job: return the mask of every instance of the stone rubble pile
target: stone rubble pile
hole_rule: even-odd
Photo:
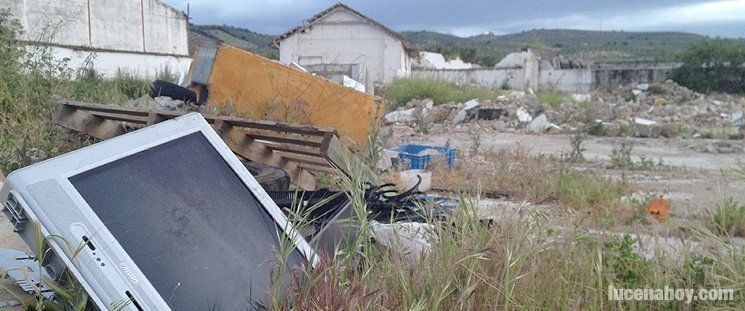
[[[398,127],[410,126],[421,131],[423,124],[429,134],[488,132],[547,133],[572,133],[582,129],[592,135],[605,136],[630,136],[650,138],[664,137],[734,139],[742,139],[745,134],[745,98],[725,94],[705,95],[694,92],[671,81],[663,83],[647,84],[636,84],[609,89],[602,89],[587,93],[566,94],[559,105],[544,102],[533,92],[512,91],[493,100],[472,99],[464,103],[452,102],[440,105],[433,105],[432,100],[413,100],[404,107],[385,115],[384,120],[387,125]]]

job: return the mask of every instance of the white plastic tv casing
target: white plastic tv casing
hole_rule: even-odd
[[[271,216],[285,235],[293,241],[296,247],[313,268],[317,265],[318,259],[308,242],[294,229],[280,209],[199,113],[190,113],[53,158],[15,171],[8,175],[0,194],[0,198],[4,201],[12,196],[19,202],[29,221],[18,232],[32,250],[36,248],[33,227],[38,222],[42,237],[60,236],[65,239],[49,238],[46,242],[87,292],[97,307],[103,309],[130,300],[124,293],[128,291],[143,310],[170,310],[168,305],[70,182],[68,178],[111,162],[196,132],[201,132]],[[59,204],[55,207],[41,206],[37,201],[45,193],[33,193],[29,189],[32,185],[42,183],[53,186],[52,181],[60,186],[83,218],[71,220],[49,217],[53,214],[69,214],[72,210],[58,210]],[[83,234],[98,247],[95,252],[84,246]],[[125,310],[137,310],[130,303]],[[80,252],[73,254],[74,250],[81,248]]]

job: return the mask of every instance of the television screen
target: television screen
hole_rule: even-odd
[[[72,176],[69,180],[170,307],[174,310],[228,310],[251,309],[255,302],[266,303],[272,290],[271,279],[277,269],[276,262],[281,238],[285,239],[285,235],[262,205],[200,131],[185,136]],[[287,265],[291,268],[307,262],[292,243],[281,243],[290,247]],[[283,277],[286,282],[289,274],[284,273]]]

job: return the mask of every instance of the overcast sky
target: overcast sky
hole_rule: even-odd
[[[356,0],[343,2],[351,7],[397,31],[412,30],[430,30],[462,36],[469,36],[489,32],[500,34],[543,28],[551,29],[558,28],[596,30],[651,31],[682,31],[712,36],[745,37],[745,0],[628,0],[624,1],[606,0],[512,0],[508,1],[470,0]],[[189,2],[191,11],[192,22],[198,24],[225,24],[240,27],[267,34],[279,34],[288,30],[338,1],[306,0],[163,0],[175,8],[185,11]]]

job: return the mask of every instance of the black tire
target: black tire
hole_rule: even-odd
[[[151,85],[149,96],[153,98],[161,96],[167,96],[175,100],[180,100],[186,103],[197,103],[197,97],[195,92],[187,88],[185,88],[173,83],[161,80],[155,80]]]
[[[242,159],[241,162],[248,170],[262,187],[266,191],[289,191],[290,177],[286,172],[278,168],[255,162],[247,161]]]

